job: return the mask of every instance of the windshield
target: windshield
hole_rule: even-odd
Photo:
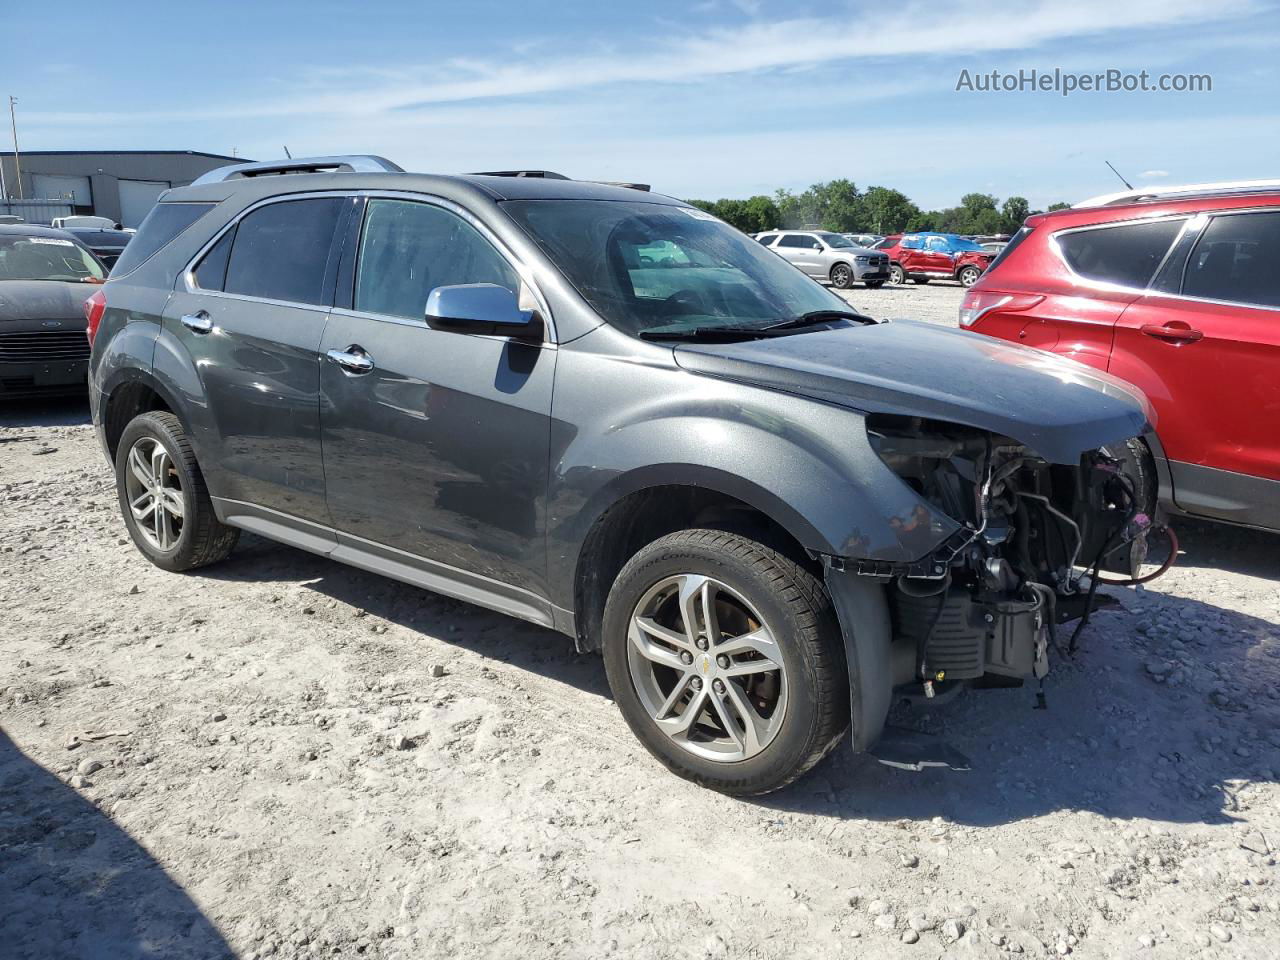
[[[852,312],[850,305],[746,235],[698,209],[644,202],[588,200],[507,201],[502,207],[541,247],[586,300],[610,324],[630,334],[722,328],[760,327],[820,311]]]
[[[835,248],[847,248],[857,246],[850,240],[842,235],[830,233],[820,233],[816,235],[823,240],[829,246]]]
[[[104,272],[97,260],[84,248],[70,240],[53,237],[25,236],[0,236],[0,280],[35,280],[96,282],[104,279]]]

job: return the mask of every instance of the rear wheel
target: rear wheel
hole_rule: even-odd
[[[839,289],[846,289],[852,286],[853,282],[853,272],[849,265],[842,263],[837,263],[830,269],[830,280],[833,286]]]
[[[977,281],[980,275],[980,271],[975,266],[965,266],[957,273],[956,280],[964,287],[970,287]]]
[[[896,285],[900,285],[906,283],[906,276],[905,272],[901,266],[895,263],[890,266],[890,282]]]
[[[675,774],[713,789],[736,795],[764,794],[789,784],[820,760],[838,740],[848,723],[848,685],[842,638],[828,598],[815,576],[778,552],[739,534],[697,529],[670,534],[641,549],[624,567],[610,592],[604,618],[604,658],[611,688],[626,722],[648,750]]]
[[[120,438],[116,459],[116,478],[118,497],[126,527],[137,548],[154,564],[169,571],[183,571],[213,563],[225,558],[237,542],[239,531],[218,521],[186,433],[177,417],[166,411],[150,411],[133,418]]]

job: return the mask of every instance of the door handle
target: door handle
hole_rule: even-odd
[[[1146,335],[1160,339],[1182,342],[1194,342],[1203,339],[1203,332],[1185,325],[1178,326],[1166,325],[1147,324],[1140,327],[1141,332]]]
[[[365,374],[373,370],[375,366],[373,359],[366,354],[362,348],[357,345],[353,345],[343,350],[331,349],[325,354],[329,359],[339,365],[345,372],[356,375]]]
[[[186,314],[181,317],[181,323],[189,329],[198,334],[206,334],[212,331],[214,325],[210,315],[203,311],[199,311],[193,314]]]

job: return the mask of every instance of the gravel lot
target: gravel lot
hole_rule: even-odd
[[[1121,603],[1097,615],[1075,660],[1055,663],[1040,712],[1032,688],[967,695],[929,711],[904,711],[900,721],[942,734],[975,761],[971,773],[894,771],[841,750],[795,787],[754,803],[728,799],[673,779],[635,743],[611,703],[598,658],[575,655],[565,637],[248,536],[229,561],[191,576],[167,574],[147,564],[128,542],[82,403],[0,407],[0,953],[14,957],[757,958],[1074,956],[1092,958],[1275,958],[1280,927],[1280,812],[1280,539],[1184,523],[1181,564],[1147,590],[1112,590]],[[957,286],[852,291],[850,301],[877,316],[916,316],[954,323]]]

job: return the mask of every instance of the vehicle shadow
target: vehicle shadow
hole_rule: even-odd
[[[440,639],[451,645],[603,697],[611,697],[599,656],[576,654],[572,640],[564,634],[321,557],[245,533],[229,560],[202,571],[202,576],[245,582],[260,582],[270,579],[295,582],[323,597],[351,605],[390,623]],[[356,622],[368,624],[367,618]]]
[[[0,954],[12,958],[93,957],[128,958],[157,957],[211,960],[236,955],[187,894],[146,851],[104,813],[23,753],[0,727],[0,902],[3,912],[3,945]]]
[[[944,706],[923,709],[896,707],[890,722],[939,736],[971,759],[972,769],[965,772],[937,769],[913,772],[890,768],[846,749],[838,750],[805,781],[759,802],[774,809],[834,817],[881,820],[942,818],[959,824],[985,826],[1037,817],[1061,810],[1087,811],[1119,820],[1141,818],[1180,823],[1226,823],[1243,816],[1235,794],[1244,783],[1280,779],[1280,741],[1267,740],[1280,722],[1280,701],[1270,696],[1280,677],[1280,627],[1268,621],[1196,600],[1148,594],[1142,601],[1119,591],[1123,604],[1098,613],[1082,635],[1080,651],[1074,659],[1056,658],[1045,686],[1047,709],[1036,709],[1036,685],[1006,690],[969,691]],[[1166,678],[1157,683],[1148,665],[1160,672],[1173,665]]]
[[[61,398],[0,400],[0,428],[71,426],[89,424],[91,420],[87,396],[70,396]]]
[[[1180,552],[1178,563],[1180,567],[1215,569],[1280,581],[1280,534],[1182,518],[1175,521],[1173,526],[1179,538]]]
[[[1173,822],[1224,823],[1240,816],[1235,794],[1244,781],[1275,780],[1280,774],[1280,751],[1265,738],[1280,725],[1280,702],[1269,695],[1280,686],[1280,628],[1268,621],[1197,600],[1116,589],[1122,604],[1099,611],[1082,637],[1080,653],[1073,659],[1057,657],[1045,687],[1047,710],[1036,710],[1036,687],[970,692],[938,708],[896,708],[891,722],[941,736],[972,760],[972,771],[928,770],[916,773],[889,768],[840,746],[814,771],[783,792],[748,801],[769,809],[843,819],[927,819],[938,816],[959,824],[986,826],[1039,817],[1060,810],[1082,810],[1117,819],[1143,818]],[[611,697],[599,657],[575,654],[571,641],[561,634],[246,534],[233,557],[203,574],[229,580],[291,582],[409,629],[603,697]],[[1146,667],[1149,663],[1176,664],[1167,678],[1158,684]]]

